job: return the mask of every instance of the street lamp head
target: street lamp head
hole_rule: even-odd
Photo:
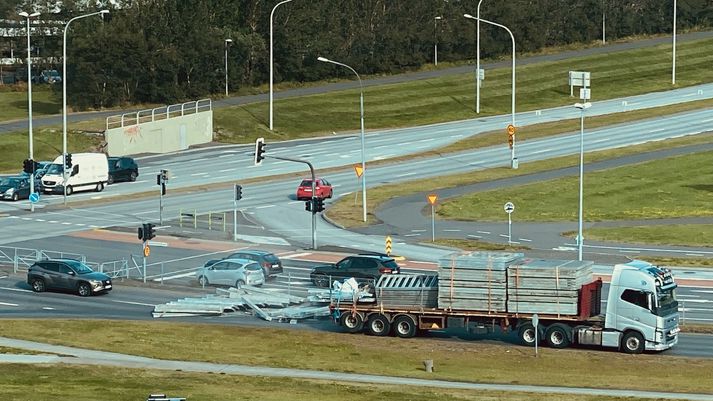
[[[317,59],[318,61],[323,62],[330,62],[332,61],[328,59],[320,56]]]
[[[226,41],[224,42],[228,43],[232,43],[233,41],[232,39],[228,38],[224,40]]]
[[[100,15],[109,14],[110,12],[109,10],[105,9],[100,11],[99,12]]]
[[[440,20],[443,18],[441,16],[437,16],[436,15],[435,20]]]
[[[464,16],[465,18],[477,20],[477,18],[469,14],[464,14]]]
[[[18,13],[18,15],[19,15],[26,18],[31,18],[39,16],[41,14],[38,12],[34,12],[30,14],[29,14],[26,12],[23,11]]]

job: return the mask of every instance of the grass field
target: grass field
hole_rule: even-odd
[[[713,383],[709,380],[713,365],[712,360],[648,354],[634,356],[605,351],[542,349],[537,359],[530,348],[489,342],[451,341],[418,338],[404,339],[327,332],[161,322],[139,322],[74,320],[3,320],[0,330],[2,336],[139,355],[157,358],[320,370],[476,382],[555,385],[585,387],[652,390],[649,378],[655,372],[667,372],[656,376],[657,387],[669,391],[713,393]],[[233,399],[262,399],[263,380],[213,375],[193,375],[175,372],[150,372],[142,380],[140,371],[120,370],[116,373],[92,374],[87,376],[65,375],[79,389],[85,386],[95,389],[108,382],[122,383],[131,378],[134,386],[127,386],[127,391],[161,391],[180,393],[182,389],[200,387],[199,391],[207,391],[196,377],[220,377],[232,386],[246,382],[247,393]],[[6,394],[37,382],[37,373],[12,369],[14,375],[4,374],[0,386],[0,394]],[[40,374],[48,376],[48,381],[61,382],[56,369],[43,367]],[[434,359],[435,373],[425,373],[422,363],[424,359]],[[150,387],[148,382],[159,384],[166,383],[162,388]],[[412,397],[420,392],[401,389]],[[380,393],[399,389],[376,389]],[[191,400],[212,400],[216,398],[196,398]],[[285,394],[283,399],[298,399]],[[187,387],[182,387],[185,374]],[[165,377],[153,380],[156,375]]]
[[[14,90],[10,90],[0,91],[0,121],[6,121],[23,119],[27,119],[28,115],[28,96],[26,86],[16,86]],[[61,113],[61,89],[58,96],[46,85],[34,85],[32,90],[33,116],[36,117]]]

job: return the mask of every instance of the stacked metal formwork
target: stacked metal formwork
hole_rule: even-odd
[[[509,312],[516,313],[537,313],[559,315],[578,315],[578,308],[579,292],[582,286],[592,281],[592,261],[575,261],[528,259],[523,260],[508,267],[508,298],[507,307]]]
[[[382,275],[375,286],[375,290],[377,298],[380,304],[392,308],[434,308],[437,306],[438,294],[438,277],[434,275],[412,274],[400,274],[398,275]]]
[[[506,312],[507,302],[507,270],[510,265],[525,256],[521,253],[487,252],[470,252],[457,254],[439,260],[438,307],[443,309],[484,311],[492,313]]]

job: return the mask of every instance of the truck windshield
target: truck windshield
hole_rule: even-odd
[[[658,306],[657,315],[664,316],[675,312],[678,308],[678,303],[675,296],[675,289],[671,289],[667,290],[658,290]]]
[[[50,164],[47,170],[46,174],[49,175],[59,175],[63,173],[63,166],[60,164]]]

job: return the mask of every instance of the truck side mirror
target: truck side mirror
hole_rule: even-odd
[[[72,171],[71,176],[73,176],[77,174],[78,174],[79,170],[79,165],[74,165]]]

